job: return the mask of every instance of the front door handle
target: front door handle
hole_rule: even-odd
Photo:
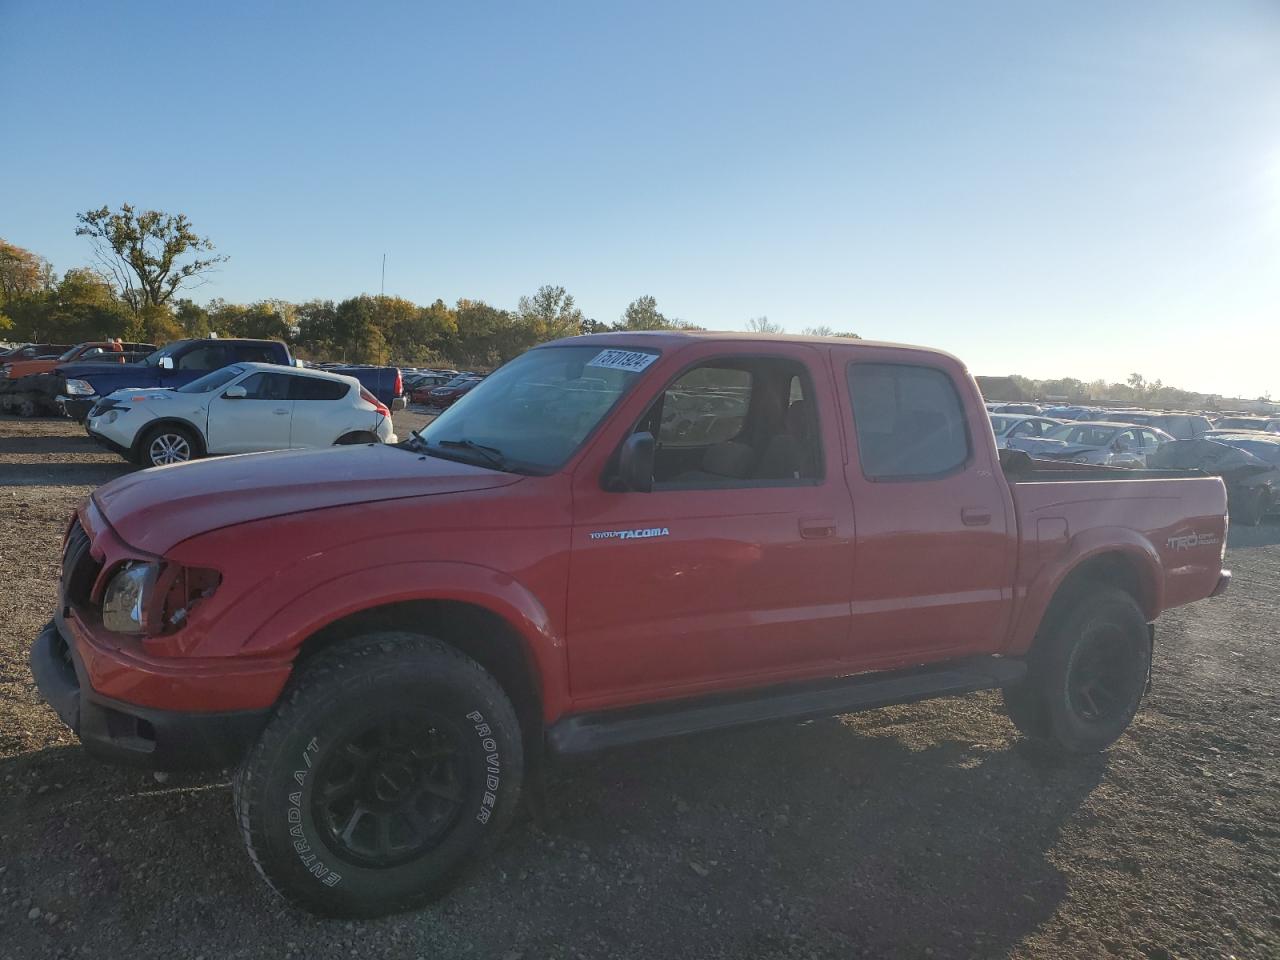
[[[835,521],[831,518],[803,518],[799,520],[800,535],[804,539],[822,539],[832,536],[835,532]]]
[[[984,526],[990,524],[992,517],[991,510],[984,508],[967,507],[962,509],[961,514],[962,523],[969,526]]]

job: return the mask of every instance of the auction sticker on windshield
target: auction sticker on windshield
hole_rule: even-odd
[[[636,351],[630,351],[615,349],[603,350],[585,366],[624,370],[637,373],[644,370],[657,358],[658,354]]]

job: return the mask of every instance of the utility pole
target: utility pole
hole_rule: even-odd
[[[386,256],[385,251],[382,257],[381,286],[380,293],[380,298],[385,298],[385,278]]]

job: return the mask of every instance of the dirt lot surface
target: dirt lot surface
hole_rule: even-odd
[[[805,724],[786,723],[625,750],[559,769],[551,777],[556,819],[546,832],[523,819],[451,897],[419,913],[365,923],[320,921],[282,906],[255,874],[233,827],[227,776],[155,778],[91,761],[32,690],[27,651],[53,605],[60,533],[76,501],[127,469],[116,456],[96,451],[74,423],[0,419],[0,957],[476,957],[480,958],[603,957],[1279,957],[1280,937],[1280,524],[1234,531],[1228,559],[1236,578],[1229,596],[1175,611],[1160,621],[1155,687],[1130,732],[1106,755],[1063,763],[1017,740],[994,695],[984,694]]]

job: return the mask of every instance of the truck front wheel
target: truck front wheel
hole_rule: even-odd
[[[324,916],[369,917],[411,909],[438,897],[495,844],[518,804],[523,772],[522,740],[514,709],[499,684],[480,665],[435,639],[408,633],[373,633],[346,641],[301,666],[276,713],[240,766],[233,784],[236,817],[252,861],[273,889],[299,907]]]
[[[1151,662],[1151,639],[1145,616],[1134,598],[1125,591],[1100,585],[1080,593],[1074,601],[1042,629],[1030,656],[1028,677],[1021,683],[1004,691],[1004,700],[1011,719],[1025,736],[1045,741],[1068,753],[1091,753],[1106,749],[1124,732],[1134,716],[1144,695]]]

